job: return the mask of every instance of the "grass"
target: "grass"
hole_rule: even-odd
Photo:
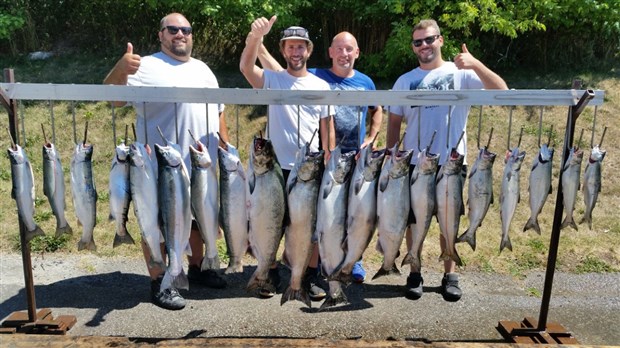
[[[478,107],[473,107],[468,127],[468,162],[472,165],[475,159],[477,141],[486,145],[491,127],[495,128],[489,149],[499,155],[493,169],[495,200],[477,233],[477,248],[474,252],[466,243],[456,246],[465,264],[459,272],[474,271],[507,274],[522,278],[528,271],[545,269],[547,259],[567,109],[563,107],[543,107],[543,139],[546,143],[548,131],[553,127],[552,139],[556,149],[553,171],[553,193],[549,197],[539,218],[542,234],[520,231],[530,215],[528,185],[530,166],[537,152],[540,107],[516,107],[513,111],[511,145],[516,144],[520,128],[524,129],[522,147],[527,153],[521,174],[521,199],[511,225],[512,252],[508,250],[499,253],[500,231],[499,194],[504,152],[508,141],[508,125],[509,107],[486,107],[482,108],[482,123],[478,140]],[[67,187],[67,205],[66,216],[75,233],[70,237],[54,238],[55,222],[48,202],[42,191],[42,168],[41,147],[43,143],[41,124],[45,126],[48,137],[52,137],[50,104],[46,102],[24,101],[20,106],[20,112],[25,118],[25,147],[32,163],[36,186],[36,219],[48,236],[35,238],[31,244],[33,252],[77,253],[77,243],[82,230],[77,224],[68,184],[69,164],[75,140],[82,138],[85,122],[89,122],[88,141],[95,145],[93,164],[97,189],[99,193],[97,223],[94,234],[99,256],[104,257],[119,255],[141,257],[140,245],[124,245],[113,249],[114,225],[108,221],[108,174],[115,144],[112,136],[111,109],[107,103],[78,102],[54,102],[55,142],[61,156]],[[570,74],[554,76],[512,75],[504,76],[511,88],[526,89],[569,89],[571,78],[580,77],[588,88],[606,90],[605,104],[596,110],[595,140],[600,139],[603,127],[609,125],[603,146],[608,152],[603,163],[603,187],[593,214],[593,229],[589,230],[586,225],[579,225],[579,230],[566,229],[562,231],[557,263],[559,270],[570,272],[618,272],[620,268],[620,219],[615,213],[620,204],[620,177],[613,174],[620,171],[620,131],[614,122],[620,111],[620,75],[614,70],[606,74],[584,73],[577,76]],[[83,57],[72,62],[57,60],[30,62],[24,60],[0,61],[5,66],[16,67],[15,75],[19,82],[99,83],[115,62],[110,59]],[[238,147],[243,161],[247,163],[249,144],[253,135],[265,127],[265,107],[227,105],[227,116],[231,142]],[[5,151],[0,160],[0,194],[7,199],[0,201],[0,252],[19,251],[19,242],[15,201],[10,199],[11,179],[8,156]],[[441,270],[438,225],[433,221],[423,250],[422,259],[424,269]],[[583,147],[588,150],[595,110],[589,106],[577,121],[576,136],[584,129]],[[238,71],[215,71],[222,87],[249,87]],[[135,115],[132,108],[116,108],[115,112],[117,137],[134,121]],[[382,257],[375,249],[376,236],[363,256],[370,276],[380,267]],[[140,239],[135,217],[130,212],[129,231],[136,241]],[[574,216],[578,221],[583,213],[583,196],[579,192]],[[222,239],[217,242],[222,262],[227,260],[225,243]],[[385,116],[379,140],[384,144],[387,124]],[[7,149],[10,141],[4,135],[0,140],[0,147]],[[468,222],[465,215],[461,220],[461,232],[467,228]],[[391,88],[391,82],[379,82],[379,89]],[[536,289],[531,289],[531,296],[540,296]],[[73,111],[76,118],[75,130],[72,121]],[[256,263],[248,255],[246,263]],[[400,255],[406,254],[404,244]],[[1,125],[8,126],[4,117]],[[399,267],[402,257],[396,260]],[[467,188],[463,194],[466,202]]]

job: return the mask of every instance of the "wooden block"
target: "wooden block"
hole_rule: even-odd
[[[12,334],[16,333],[17,329],[14,327],[1,327],[0,330],[0,334]]]
[[[57,321],[64,323],[65,327],[66,325],[66,330],[70,330],[77,322],[77,320],[76,316],[72,315],[61,315],[56,318]]]

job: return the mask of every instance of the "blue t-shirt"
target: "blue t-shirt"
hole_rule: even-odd
[[[341,148],[343,152],[353,151],[358,150],[366,135],[366,128],[365,126],[368,106],[357,106],[335,105],[335,120],[336,144],[341,144]],[[354,76],[344,78],[336,75],[328,69],[310,68],[308,71],[327,82],[332,90],[375,90],[375,83],[366,75],[354,69]]]

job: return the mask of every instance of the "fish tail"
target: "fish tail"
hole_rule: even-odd
[[[235,273],[242,273],[243,271],[243,265],[241,261],[233,258],[230,258],[229,264],[227,268],[224,273],[226,274]]]
[[[393,264],[392,268],[388,270],[387,270],[383,268],[379,269],[379,271],[373,276],[373,280],[383,276],[395,274],[399,275],[401,274],[399,270],[397,268],[395,264]]]
[[[35,225],[35,228],[31,231],[26,231],[25,234],[25,238],[26,242],[28,242],[37,236],[44,236],[45,234],[41,228],[37,225]]]
[[[73,231],[71,227],[67,224],[66,226],[57,228],[55,234],[56,237],[59,237],[64,234],[72,235],[73,233]]]
[[[578,231],[578,228],[572,216],[573,215],[567,215],[563,221],[561,225],[560,229],[564,229],[564,228],[569,226]]]
[[[117,233],[114,238],[113,244],[113,248],[115,248],[123,244],[135,244],[135,241],[127,231],[125,231],[126,233],[122,236]]]
[[[292,300],[296,300],[301,302],[305,304],[307,307],[311,308],[311,300],[309,296],[306,291],[302,288],[303,289],[294,290],[289,286],[284,292],[282,295],[281,300],[281,305],[282,305],[288,301]]]
[[[172,283],[175,288],[180,289],[188,290],[189,288],[189,282],[186,274],[183,269],[180,274],[175,277],[174,278]]]
[[[94,252],[97,250],[96,245],[93,239],[91,237],[91,240],[86,242],[81,240],[78,243],[78,251],[85,250],[89,250]]]
[[[447,250],[443,250],[439,258],[441,260],[446,261],[451,260],[455,262],[458,266],[462,266],[462,262],[455,248],[451,248],[453,249],[449,251]]]
[[[592,227],[592,217],[591,215],[587,210],[584,214],[584,215],[580,221],[579,224],[584,224],[582,223],[586,222],[588,223],[588,227],[591,231]]]
[[[319,308],[319,311],[344,303],[348,303],[348,300],[342,289],[335,294],[328,294],[326,298]]]
[[[342,283],[346,286],[350,285],[353,281],[352,276],[350,273],[345,273],[342,268],[338,268],[330,275],[327,278],[328,281],[338,281]]]
[[[216,256],[212,258],[208,258],[205,256],[202,261],[201,265],[201,269],[204,270],[211,269],[215,270],[219,270],[220,268],[220,263],[218,255],[216,253]]]
[[[260,289],[266,285],[267,281],[264,279],[260,279],[259,280],[258,275],[255,270],[255,272],[252,276],[247,285],[246,288],[247,291],[251,292],[255,290]]]
[[[525,232],[530,229],[534,229],[540,236],[541,232],[540,227],[538,222],[537,217],[531,216],[526,223],[523,229],[523,232]]]
[[[403,267],[408,264],[412,270],[419,270],[421,267],[421,261],[419,256],[414,254],[411,251],[406,254],[401,263],[401,267]]]
[[[469,230],[465,231],[462,235],[457,238],[456,243],[467,242],[474,251],[475,251],[476,247],[476,237],[475,232],[471,233],[469,231],[471,230],[467,229]]]
[[[511,252],[513,250],[512,247],[512,245],[510,239],[508,235],[507,234],[505,238],[502,238],[500,245],[500,253],[502,252],[504,248],[508,248]]]

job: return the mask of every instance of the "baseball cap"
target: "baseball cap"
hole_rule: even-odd
[[[312,42],[311,41],[309,37],[308,30],[302,27],[296,26],[292,26],[282,31],[282,36],[280,41],[297,39],[298,40],[304,40],[308,42]]]

